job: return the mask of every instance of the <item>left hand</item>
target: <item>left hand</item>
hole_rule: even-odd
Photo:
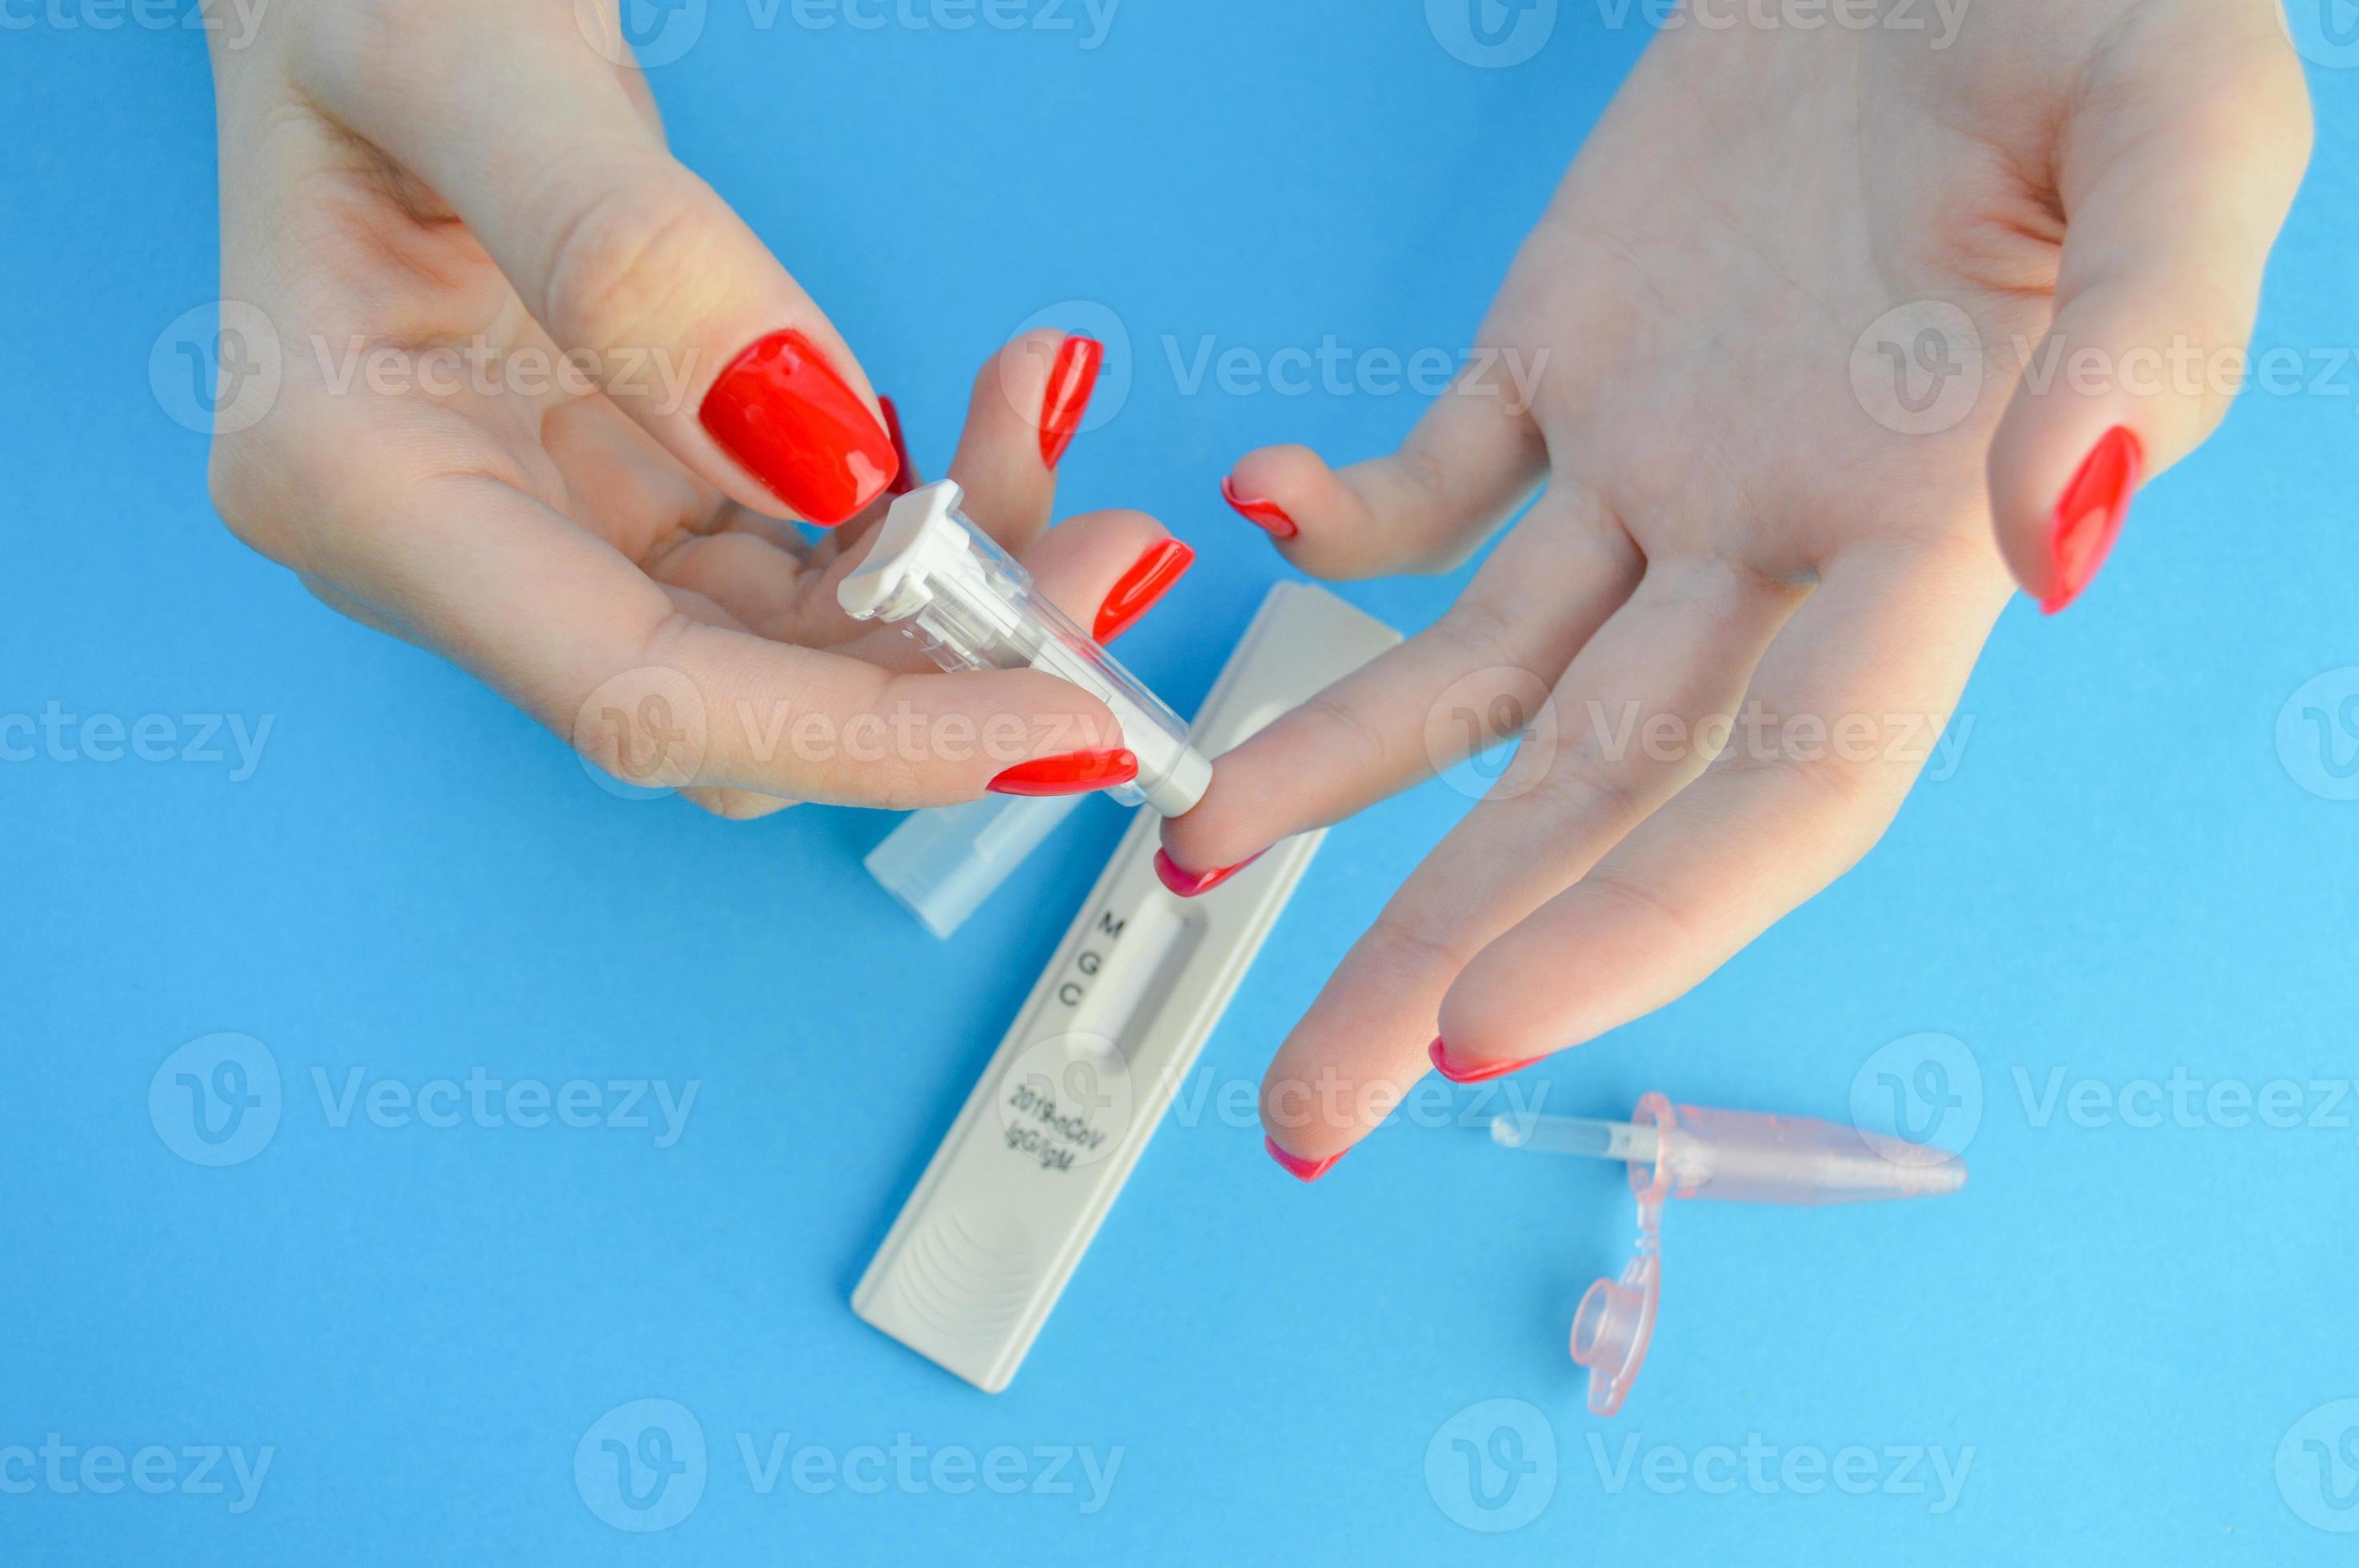
[[[2087,586],[2138,483],[2188,454],[2224,412],[2219,366],[2251,331],[2264,264],[2306,163],[2310,132],[2304,81],[2271,0],[1977,0],[1961,35],[1938,49],[1921,31],[1681,27],[1657,38],[1590,139],[1513,268],[1479,341],[1539,380],[1527,411],[1496,368],[1446,393],[1399,453],[1335,472],[1304,448],[1265,448],[1237,465],[1232,492],[1298,566],[1330,578],[1447,568],[1469,555],[1545,481],[1548,488],[1437,625],[1222,758],[1203,805],[1166,826],[1167,881],[1195,892],[1284,836],[1340,819],[1495,741],[1524,731],[1518,760],[1390,902],[1278,1051],[1262,1091],[1273,1155],[1312,1178],[1375,1125],[1431,1062],[1458,1081],[1496,1076],[1670,1002],[1858,860],[1892,819],[2016,582],[2057,610]],[[1875,367],[1874,323],[1907,354],[1929,347],[1917,320],[1889,313],[1937,301],[1960,329],[1930,343],[1949,362],[1981,345],[1980,395],[1925,426],[1857,377],[1855,349]],[[1720,746],[1714,716],[1760,717]]]

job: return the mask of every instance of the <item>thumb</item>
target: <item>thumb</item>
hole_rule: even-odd
[[[2112,547],[2138,483],[2186,456],[2216,427],[2240,380],[2267,255],[2302,176],[2311,133],[2300,64],[2265,6],[2189,6],[2180,24],[2146,27],[2107,44],[2089,69],[2060,138],[2058,186],[2067,222],[2052,329],[2032,354],[1989,453],[1989,483],[1999,546],[2016,579],[2053,614],[2084,589]]]
[[[571,6],[469,4],[425,4],[393,42],[366,37],[368,7],[336,8],[349,17],[307,64],[321,103],[433,190],[467,225],[557,345],[588,370],[608,396],[697,475],[751,508],[831,525],[853,516],[890,485],[899,464],[864,373],[827,318],[722,197],[673,157],[613,66],[576,27]]]

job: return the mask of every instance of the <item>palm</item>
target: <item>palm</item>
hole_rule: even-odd
[[[2015,384],[2009,346],[2038,341],[2049,319],[2063,232],[2052,199],[2011,171],[2049,165],[2052,146],[2002,143],[2007,124],[2057,124],[2020,101],[1977,105],[1973,83],[1934,70],[1926,94],[1895,95],[1856,61],[1829,62],[1827,44],[1737,61],[1695,38],[1652,50],[1590,143],[1517,262],[1485,333],[1498,342],[1549,350],[1536,412],[1555,481],[1591,487],[1650,562],[1702,555],[1732,559],[1777,580],[1812,580],[1850,546],[1903,539],[1977,556],[1994,616],[2007,589],[1982,494],[1985,453]],[[1895,46],[1874,36],[1842,42],[1861,56]],[[1979,373],[1980,395],[1958,405]]]
[[[1479,373],[1441,397],[1399,452],[1336,471],[1306,448],[1266,447],[1237,464],[1233,493],[1306,570],[1344,577],[1455,563],[1530,500],[1440,623],[1221,759],[1206,803],[1166,829],[1170,860],[1200,880],[1295,830],[1340,818],[1457,759],[1471,739],[1523,739],[1514,764],[1396,895],[1281,1047],[1265,1083],[1265,1120],[1288,1167],[1316,1175],[1432,1062],[1454,1078],[1494,1076],[1670,1001],[1866,851],[1922,767],[2015,581],[2057,609],[2089,582],[2137,481],[2190,450],[2222,412],[2212,389],[2142,391],[2126,378],[2131,360],[2182,335],[2202,349],[2240,345],[2308,145],[2299,73],[2267,0],[1977,0],[1948,43],[1886,28],[1686,25],[1658,38],[1587,142],[1485,319],[1482,346],[1538,382],[1528,411]],[[2098,384],[2029,374],[2097,350]],[[1302,1105],[1347,1103],[1344,1119],[1302,1119]]]

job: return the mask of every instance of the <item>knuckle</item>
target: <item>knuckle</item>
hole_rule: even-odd
[[[560,212],[548,245],[540,304],[551,330],[564,342],[591,346],[658,345],[643,341],[668,323],[676,327],[693,308],[696,289],[706,287],[718,241],[710,207],[695,189],[643,164],[619,172],[609,164],[568,189],[560,176]]]
[[[1663,930],[1675,946],[1690,948],[1701,945],[1701,936],[1690,918],[1650,886],[1602,868],[1593,871],[1578,885],[1586,899],[1606,905],[1611,913],[1623,919],[1647,923]]]
[[[1506,797],[1509,804],[1518,801],[1552,821],[1605,823],[1629,821],[1643,814],[1650,792],[1628,764],[1615,766],[1593,758],[1561,761],[1540,774],[1522,795]]]
[[[1757,753],[1743,748],[1731,748],[1713,767],[1744,783],[1758,783],[1800,797],[1799,809],[1788,815],[1812,846],[1838,861],[1843,870],[1855,863],[1880,838],[1896,815],[1906,789],[1890,787],[1886,770],[1825,755],[1798,756],[1781,750]]]
[[[1360,956],[1377,972],[1392,976],[1422,973],[1455,977],[1474,957],[1472,949],[1454,940],[1448,931],[1429,925],[1421,919],[1389,910],[1379,915],[1364,938]]]

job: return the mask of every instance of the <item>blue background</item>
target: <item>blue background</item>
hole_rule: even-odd
[[[2067,617],[2009,610],[1962,705],[1976,725],[1956,776],[1921,786],[1880,850],[1680,1004],[1527,1076],[1558,1109],[1619,1113],[1638,1093],[1840,1117],[1877,1048],[1924,1030],[1963,1041],[1983,1089],[1969,1192],[1945,1203],[1831,1212],[1686,1206],[1667,1219],[1668,1288],[1653,1359],[1619,1419],[1590,1419],[1563,1336],[1582,1286],[1620,1262],[1630,1217],[1613,1170],[1503,1155],[1466,1127],[1389,1129],[1313,1188],[1275,1172],[1249,1117],[1163,1129],[1010,1393],[982,1396],[853,1319],[850,1289],[1123,825],[1093,802],[956,941],[936,944],[860,870],[886,818],[810,808],[747,827],[600,790],[560,743],[449,667],[332,615],[218,525],[204,494],[205,440],[165,416],[147,376],[158,334],[218,287],[211,86],[195,34],[40,25],[0,36],[10,332],[1,434],[0,710],[272,719],[261,764],[35,760],[1,764],[0,1444],[274,1447],[260,1498],[0,1494],[4,1562],[1168,1560],[1603,1560],[1668,1545],[1680,1561],[2349,1561],[2333,1495],[2276,1457],[2306,1413],[2359,1394],[2354,1128],[2157,1127],[2036,1112],[2047,1083],[2351,1078],[2359,805],[2300,788],[2275,726],[2297,687],[2359,661],[2350,472],[2359,371],[2325,394],[2246,397],[2216,440],[2151,490],[2099,588]],[[980,358],[1038,310],[1095,300],[1124,323],[1136,375],[1126,401],[1066,460],[1065,505],[1156,509],[1202,557],[1125,654],[1182,710],[1193,707],[1281,563],[1213,491],[1237,454],[1274,438],[1367,456],[1411,425],[1415,397],[1180,395],[1162,345],[1457,347],[1644,37],[1572,5],[1531,64],[1477,70],[1440,49],[1416,4],[1130,3],[1095,51],[1071,33],[759,30],[716,0],[699,47],[653,74],[676,142],[828,305],[938,470]],[[1203,1086],[1247,1082],[1371,912],[1468,803],[1434,784],[1336,829],[1205,1056]],[[312,1077],[698,1080],[687,1132],[332,1125],[311,1082]],[[1109,1496],[756,1491],[735,1449],[737,1444],[1121,1447]],[[2359,342],[2353,74],[2315,69],[2320,151],[2275,262],[2260,342],[2325,351]],[[1692,1461],[1715,1444],[1834,1452],[1917,1447],[1973,1454],[1958,1498],[1610,1482],[1630,1436]],[[664,1535],[610,1530],[574,1485],[574,1445],[604,1411],[648,1397],[691,1410],[712,1449],[701,1503]],[[224,1030],[261,1041],[284,1078],[281,1124],[250,1162],[208,1170],[176,1156],[147,1111],[149,1079],[183,1043]],[[1532,1523],[1497,1536],[1428,1444],[1470,1405],[1521,1399],[1527,1461],[1553,1435],[1555,1488]],[[1435,618],[1458,584],[1403,579],[1346,591],[1405,630]]]

